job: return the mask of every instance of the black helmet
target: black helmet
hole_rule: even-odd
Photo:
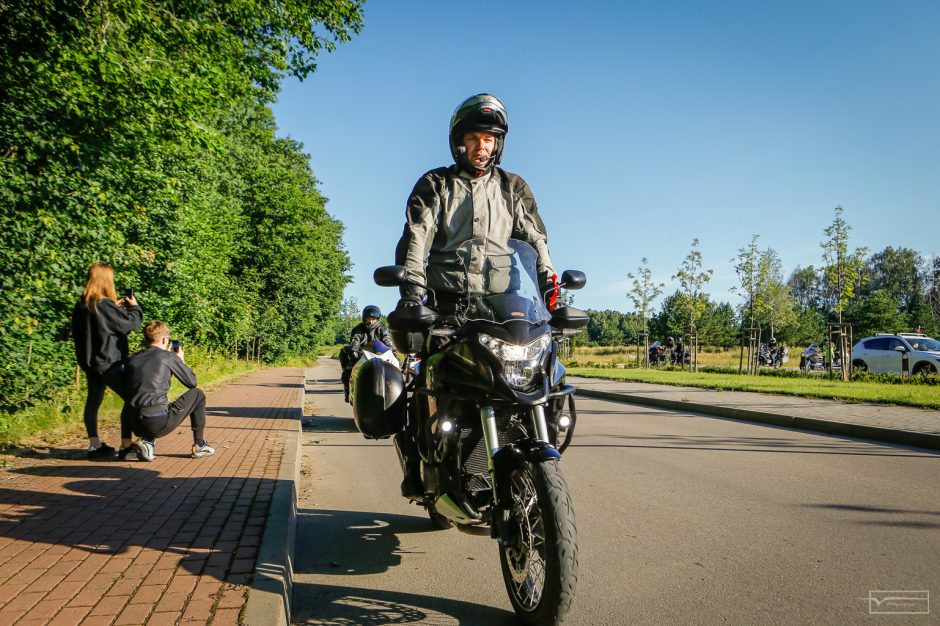
[[[777,343],[777,342],[776,338],[772,337],[771,336],[769,343],[771,345],[776,345]]]
[[[492,95],[483,93],[471,97],[462,102],[453,113],[450,123],[449,142],[452,156],[458,165],[478,174],[485,174],[495,165],[500,163],[505,136],[508,132],[508,115],[505,107],[499,99]],[[496,137],[496,144],[493,154],[484,168],[479,168],[468,161],[463,143],[463,135],[473,131],[483,131],[493,133]]]
[[[668,337],[666,341],[666,344],[671,346],[675,344],[675,339],[672,337]]]
[[[367,326],[371,328],[375,327],[378,323],[378,321],[382,314],[380,310],[377,306],[373,305],[368,305],[363,309],[362,314],[362,320]],[[375,323],[370,323],[366,321],[370,317],[375,318]]]

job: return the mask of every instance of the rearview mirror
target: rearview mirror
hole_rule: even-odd
[[[400,265],[378,267],[374,272],[374,282],[379,286],[387,287],[398,286],[406,283],[407,279],[406,271],[404,267]]]
[[[907,352],[907,348],[901,345],[899,345],[894,347],[894,350],[900,352],[904,353]]]
[[[586,283],[586,277],[583,272],[575,270],[567,270],[563,272],[561,279],[561,286],[570,290],[577,290],[583,288]]]

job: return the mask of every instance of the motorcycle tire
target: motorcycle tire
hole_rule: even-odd
[[[533,463],[526,461],[510,473],[510,490],[513,500],[510,521],[515,535],[507,545],[500,545],[500,561],[505,586],[517,617],[522,623],[535,626],[553,626],[562,623],[574,600],[576,589],[579,563],[575,517],[567,486],[557,462]]]

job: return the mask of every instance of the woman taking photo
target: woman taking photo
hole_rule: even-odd
[[[89,460],[107,458],[115,455],[115,449],[100,441],[97,430],[98,412],[107,386],[124,399],[124,368],[128,358],[128,334],[141,326],[143,313],[131,291],[119,300],[116,294],[113,269],[109,264],[98,262],[90,267],[81,297],[73,311],[72,322],[73,334],[78,365],[86,373],[88,393],[84,410],[84,421],[89,441],[88,456]],[[121,414],[131,409],[126,402]]]

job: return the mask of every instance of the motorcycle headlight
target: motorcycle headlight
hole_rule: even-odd
[[[546,351],[549,347],[551,339],[548,333],[525,345],[516,345],[482,333],[479,336],[480,343],[490,351],[503,365],[503,377],[510,386],[517,389],[522,389],[530,385],[537,374],[541,372],[541,365]]]

